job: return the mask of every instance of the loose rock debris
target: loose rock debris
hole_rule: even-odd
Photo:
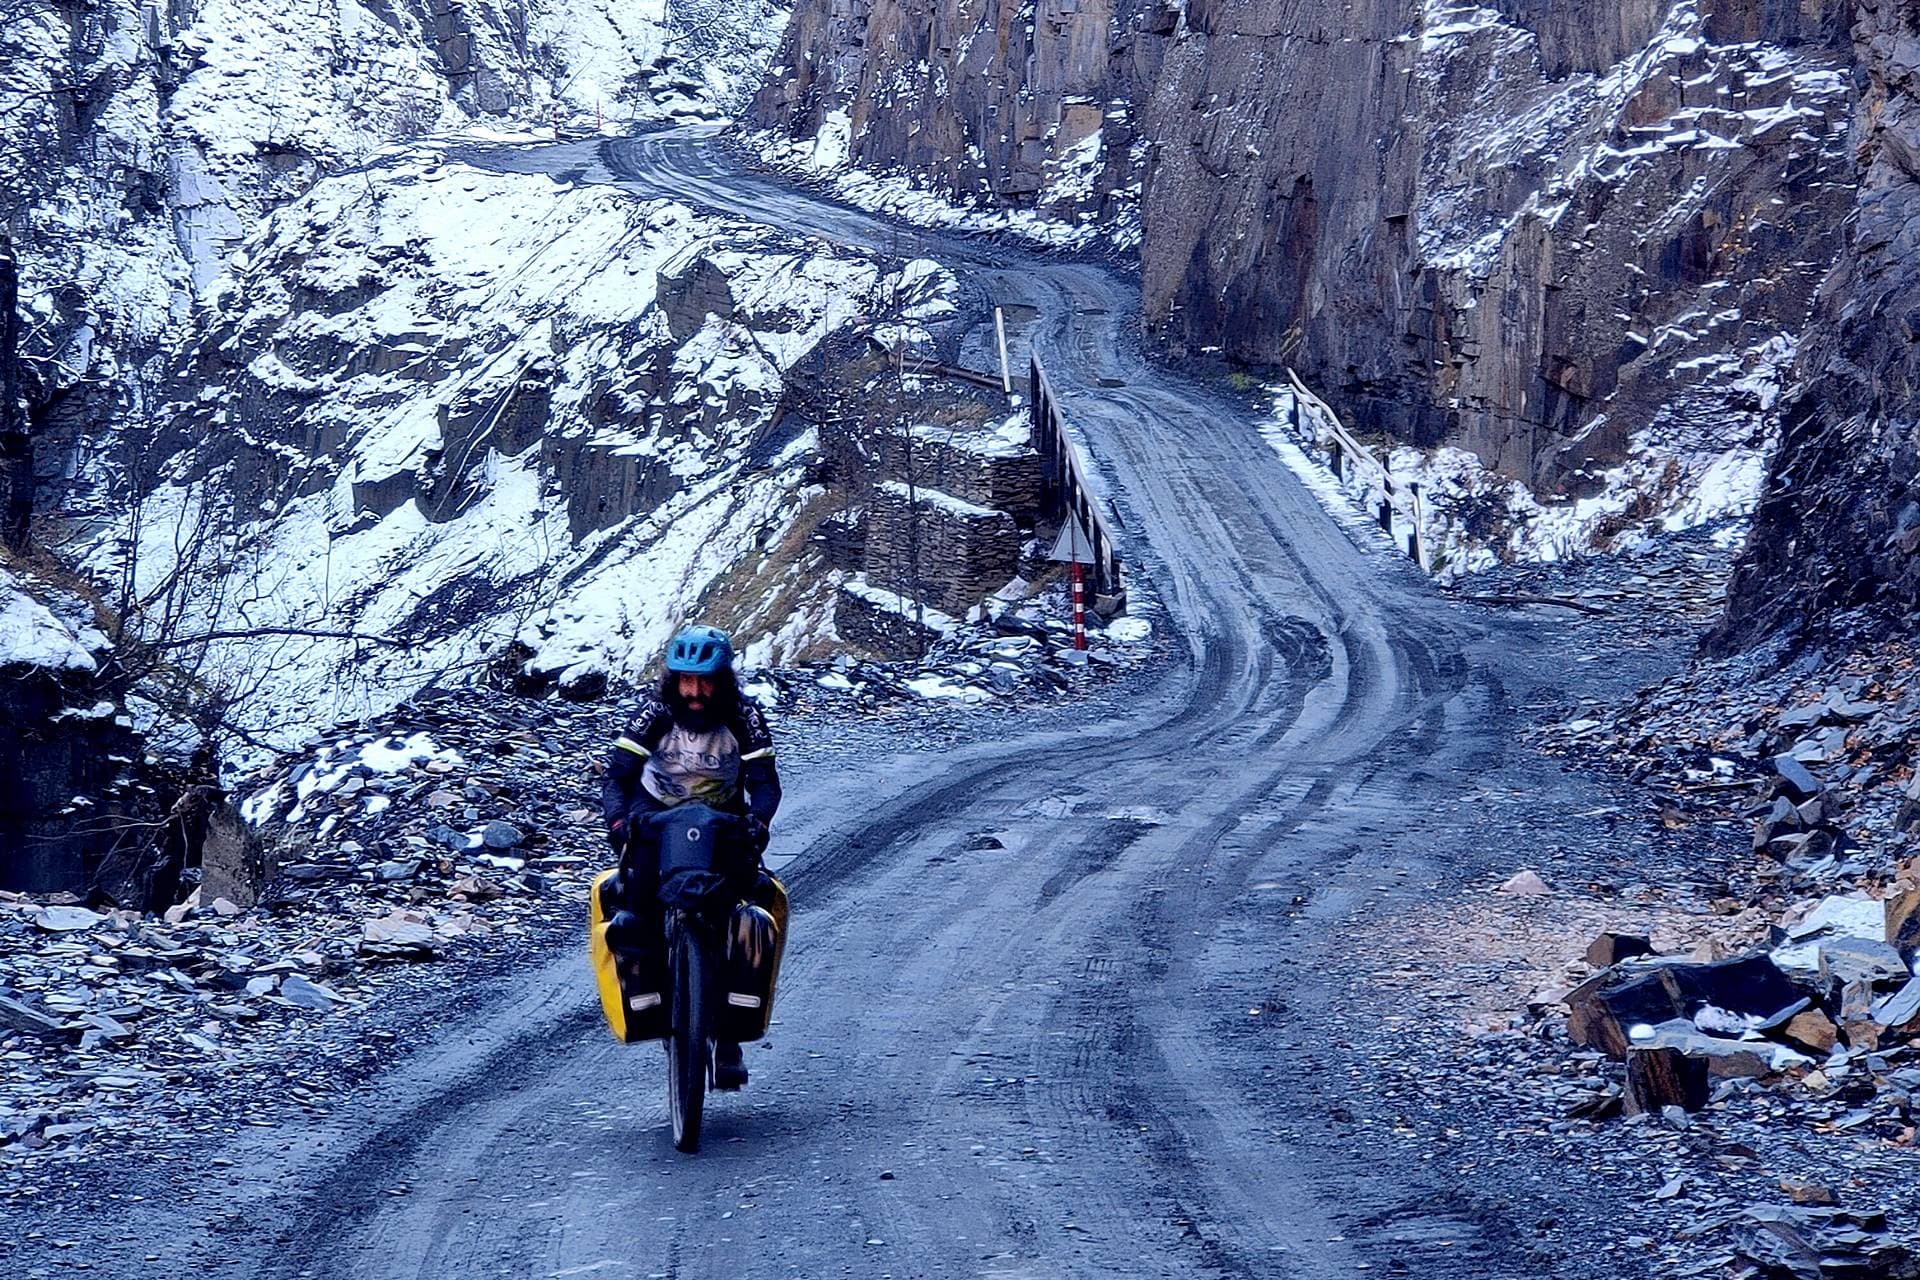
[[[587,797],[591,766],[607,739],[608,712],[538,707],[538,731],[515,699],[461,697],[416,703],[377,732],[352,732],[241,787],[236,799],[271,838],[276,861],[252,911],[194,893],[160,918],[0,894],[0,1166],[17,1187],[23,1176],[4,1156],[65,1156],[81,1145],[142,1134],[157,1114],[193,1111],[215,1086],[256,1078],[268,1096],[321,1112],[332,1086],[323,1063],[286,1067],[352,1033],[330,1017],[378,1001],[391,988],[447,979],[407,973],[411,965],[521,944],[545,922],[568,915],[605,854]]]
[[[252,908],[198,890],[159,917],[92,908],[73,900],[0,893],[0,1195],[32,1195],[41,1169],[167,1132],[165,1117],[193,1117],[198,1128],[240,1098],[251,1121],[278,1105],[323,1115],[350,1078],[349,1049],[366,1052],[368,1071],[391,1057],[399,1032],[366,1029],[394,1000],[460,985],[447,964],[509,964],[553,953],[577,928],[589,878],[609,861],[594,794],[597,770],[624,716],[624,698],[588,705],[466,689],[418,697],[372,726],[343,725],[324,742],[233,786],[231,799],[267,845],[266,869]],[[967,625],[918,665],[843,660],[824,668],[757,672],[748,681],[777,726],[804,718],[809,749],[827,754],[875,735],[932,749],[981,731],[977,713],[931,715],[939,705],[1019,709],[1090,696],[1108,677],[1136,671],[1153,655],[1152,628],[1137,618],[1096,630],[1092,663],[1059,660],[1072,641],[1057,621],[1010,611],[996,622]]]
[[[1567,1111],[1588,1122],[1633,1112],[1658,1125],[1756,1126],[1754,1137],[1826,1168],[1819,1179],[1782,1178],[1786,1204],[1750,1206],[1722,1225],[1729,1271],[1751,1275],[1794,1277],[1912,1275],[1916,1214],[1909,1194],[1920,1067],[1920,979],[1912,975],[1920,936],[1920,870],[1912,834],[1920,816],[1920,683],[1910,643],[1890,641],[1846,656],[1756,674],[1746,663],[1702,663],[1617,708],[1587,704],[1539,735],[1546,749],[1625,767],[1646,795],[1645,819],[1712,849],[1749,849],[1751,860],[1728,859],[1720,893],[1701,905],[1724,923],[1711,947],[1692,957],[1611,955],[1595,940],[1596,973],[1567,993],[1565,1033],[1572,1048],[1601,1052],[1594,1091]],[[1886,1155],[1905,1162],[1905,1180],[1884,1173]]]
[[[1890,643],[1844,656],[1813,653],[1795,663],[1703,661],[1644,690],[1574,699],[1547,685],[1524,706],[1534,743],[1606,793],[1578,812],[1481,831],[1476,821],[1453,838],[1511,840],[1508,866],[1453,887],[1423,918],[1406,918],[1362,1006],[1396,1041],[1380,1046],[1364,1104],[1419,1132],[1391,1151],[1463,1173],[1538,1157],[1567,1172],[1551,1217],[1507,1223],[1535,1244],[1541,1274],[1684,1276],[1856,1275],[1857,1255],[1897,1276],[1920,1231],[1912,1133],[1920,1065],[1911,1025],[1920,992],[1893,962],[1913,967],[1920,926],[1912,921],[1920,793],[1914,778],[1917,698],[1913,646]],[[1563,640],[1574,663],[1628,664],[1636,651],[1689,652],[1716,615],[1733,539],[1712,528],[1651,544],[1641,556],[1500,569],[1462,582],[1463,588],[1622,602],[1612,620],[1545,608],[1503,613],[1505,623]],[[1770,964],[1794,991],[1788,1001],[1683,999],[1657,981],[1652,1015],[1622,1026],[1665,1029],[1610,1051],[1571,1039],[1569,996],[1618,965],[1602,983],[1733,962],[1754,970]],[[1777,1210],[1831,1209],[1860,1217],[1856,1255],[1832,1249],[1819,1269],[1781,1270],[1779,1232],[1815,1229]],[[1495,891],[1522,866],[1537,869],[1550,893],[1532,898]],[[1756,1216],[1773,1216],[1764,1248]],[[1367,1109],[1342,1099],[1364,1128]]]
[[[797,712],[850,704],[858,712],[919,711],[930,701],[952,701],[965,705],[1055,703],[1082,697],[1101,677],[1136,670],[1155,656],[1154,629],[1147,617],[1131,613],[1103,624],[1096,618],[1089,619],[1087,650],[1075,650],[1071,627],[1062,620],[1066,600],[1055,588],[1039,598],[973,622],[956,624],[918,662],[881,662],[845,655],[820,668],[770,669],[752,676],[747,687],[769,709]]]

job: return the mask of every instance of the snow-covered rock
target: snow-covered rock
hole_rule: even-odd
[[[139,755],[111,682],[101,671],[112,650],[87,601],[26,570],[0,565],[0,719],[7,727],[0,735],[0,889],[73,890],[82,887],[128,828],[124,771]]]
[[[55,673],[92,673],[99,668],[94,653],[107,647],[106,636],[76,617],[77,602],[68,601],[67,617],[58,616],[42,600],[29,593],[19,578],[0,566],[0,669],[26,668]]]
[[[130,525],[99,541],[90,565],[112,573],[131,544],[140,591],[155,601],[135,623],[245,633],[209,646],[235,716],[259,742],[281,747],[338,717],[377,713],[431,681],[458,682],[510,651],[520,678],[582,691],[640,676],[670,632],[740,570],[754,571],[817,497],[812,433],[782,415],[789,374],[860,320],[904,321],[892,305],[934,310],[940,290],[923,269],[905,287],[872,259],[603,186],[490,168],[485,157],[436,145],[385,158],[374,182],[357,175],[328,179],[266,221],[212,297],[204,336],[179,367],[163,449],[171,458]],[[771,662],[809,638],[789,620],[832,585],[795,581],[746,610]]]
[[[195,307],[213,290],[231,255],[267,214],[325,176],[376,163],[383,148],[427,135],[485,130],[510,137],[714,115],[736,104],[760,73],[784,12],[766,0],[731,5],[705,0],[480,0],[455,6],[411,0],[294,0],[264,7],[235,0],[157,6],[133,0],[16,0],[0,23],[0,190],[22,260],[22,301],[35,373],[30,392],[50,419],[38,439],[45,506],[87,519],[112,506],[150,462],[137,439],[121,442],[116,428],[141,424],[163,375],[163,353],[189,334]]]

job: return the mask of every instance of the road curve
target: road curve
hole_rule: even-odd
[[[1313,959],[1335,928],[1365,918],[1375,881],[1430,870],[1403,840],[1424,798],[1499,761],[1510,724],[1501,668],[1514,641],[1440,600],[1413,570],[1330,521],[1234,402],[1146,360],[1136,333],[1137,287],[1105,268],[890,225],[740,171],[706,135],[675,132],[515,159],[595,177],[842,242],[932,255],[997,300],[1034,308],[1029,333],[1118,508],[1132,572],[1149,578],[1188,656],[1122,715],[930,758],[901,754],[862,777],[815,776],[788,792],[796,917],[772,1045],[750,1050],[751,1088],[712,1105],[703,1153],[680,1157],[666,1141],[658,1051],[617,1047],[595,1026],[575,955],[528,976],[495,1017],[394,1073],[355,1123],[274,1156],[299,1177],[261,1175],[252,1192],[284,1226],[278,1247],[217,1262],[205,1246],[189,1253],[201,1268],[279,1277],[856,1276],[1350,1276],[1378,1244],[1352,1228],[1357,1178],[1384,1204],[1409,1195],[1397,1171],[1346,1169],[1289,1137],[1289,1047],[1222,1033],[1274,989],[1282,968],[1295,1006],[1335,1005],[1340,993],[1315,980]],[[1489,1241],[1422,1261],[1427,1275],[1526,1275]]]

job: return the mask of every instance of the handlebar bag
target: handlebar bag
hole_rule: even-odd
[[[681,804],[647,819],[657,841],[659,864],[658,898],[663,905],[692,911],[729,911],[735,902],[752,893],[758,878],[758,856],[747,837],[743,818],[698,804]]]

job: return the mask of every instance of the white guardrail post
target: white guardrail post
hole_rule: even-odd
[[[1291,368],[1286,372],[1293,391],[1296,430],[1310,417],[1316,426],[1310,437],[1327,447],[1335,476],[1345,482],[1357,479],[1368,493],[1378,490],[1381,502],[1374,518],[1396,546],[1404,550],[1423,572],[1432,572],[1426,537],[1425,504],[1417,484],[1400,484],[1373,452],[1354,438],[1327,404],[1308,389]],[[1395,526],[1404,499],[1404,518],[1408,528],[1403,540]]]

